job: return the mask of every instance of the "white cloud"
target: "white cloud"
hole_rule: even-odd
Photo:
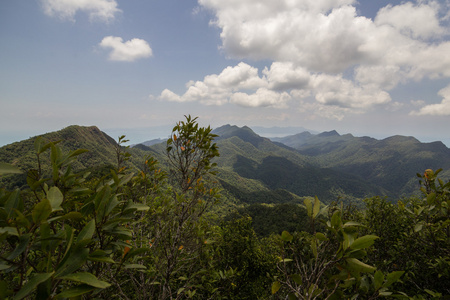
[[[425,38],[440,37],[445,33],[445,29],[440,26],[438,16],[439,5],[435,2],[432,2],[428,4],[423,3],[415,4],[407,2],[400,5],[394,6],[390,4],[379,11],[375,19],[375,24],[379,26],[386,24],[392,26],[404,34],[416,38]]]
[[[68,19],[74,21],[74,17],[79,10],[88,14],[91,20],[99,20],[108,22],[114,19],[117,13],[121,12],[121,10],[117,8],[117,2],[114,0],[41,0],[43,7],[45,13],[50,16],[56,16],[62,19]]]
[[[443,97],[443,99],[441,103],[433,104],[426,105],[423,107],[418,111],[414,111],[410,114],[415,115],[425,115],[446,116],[450,116],[450,85],[448,85],[448,86],[442,89],[438,92],[439,95]]]
[[[375,86],[357,86],[352,81],[345,79],[340,75],[335,76],[324,74],[319,74],[313,78],[311,86],[314,89],[316,101],[325,105],[330,105],[345,108],[362,109],[364,110],[376,105],[386,104],[392,101],[388,93],[379,89]]]
[[[112,49],[109,56],[109,59],[115,61],[134,61],[141,58],[146,58],[152,56],[152,50],[149,45],[146,41],[141,39],[135,38],[125,42],[124,43],[122,38],[118,37],[111,36],[107,36],[100,42],[99,46]]]
[[[289,62],[281,63],[283,62],[275,62],[271,65],[270,70],[267,67],[263,70],[263,74],[265,74],[269,83],[269,88],[275,90],[280,90],[303,89],[307,87],[309,83],[311,75],[305,68],[300,67],[296,67],[293,63]]]
[[[230,102],[232,103],[247,107],[265,107],[286,108],[287,102],[291,99],[290,95],[286,92],[279,93],[265,88],[259,88],[255,93],[248,95],[250,94],[240,92],[232,94]]]

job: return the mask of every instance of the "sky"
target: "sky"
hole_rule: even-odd
[[[442,141],[450,147],[450,0],[433,1],[339,0],[18,0],[1,0],[0,5],[0,146],[72,125],[96,126],[114,138],[125,134],[132,144],[169,136],[172,127],[186,115],[197,117],[200,125],[214,128],[227,124],[253,127],[303,127],[316,132],[336,130],[340,133],[385,138],[394,135],[414,136],[423,142]]]

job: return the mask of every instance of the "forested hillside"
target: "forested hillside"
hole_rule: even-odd
[[[177,123],[166,142],[147,146],[124,147],[124,135],[115,141],[94,127],[71,126],[60,131],[2,147],[0,151],[0,299],[301,299],[373,299],[389,297],[404,299],[447,299],[450,295],[450,182],[443,179],[441,169],[416,169],[417,196],[398,198],[376,197],[386,190],[365,180],[362,176],[350,175],[336,167],[323,168],[328,154],[351,148],[345,141],[355,139],[332,132],[319,135],[322,152],[313,152],[313,148],[296,150],[257,135],[248,127],[225,126],[217,129],[199,127],[195,118],[189,116]],[[409,138],[393,137],[382,143],[393,147],[385,151],[380,145],[372,153],[381,157],[395,148],[398,153],[406,153],[413,148],[433,158],[434,146],[427,150]],[[403,164],[415,163],[409,157]],[[443,155],[449,149],[440,147]]]
[[[446,171],[441,175],[445,178],[450,178],[450,150],[442,142],[422,143],[413,137],[393,136],[382,140],[366,137],[355,137],[350,134],[340,135],[335,130],[315,135],[305,132],[291,136],[273,139],[275,141],[296,149],[299,153],[308,157],[312,164],[325,168],[329,168],[358,176],[363,179],[384,188],[391,197],[409,196],[417,188],[416,173],[421,170],[442,168]]]

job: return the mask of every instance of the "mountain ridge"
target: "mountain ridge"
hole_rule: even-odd
[[[388,195],[394,197],[409,193],[418,184],[415,174],[429,168],[433,169],[444,168],[443,175],[450,175],[450,150],[442,142],[422,143],[415,138],[398,135],[379,140],[368,137],[356,137],[350,134],[341,135],[334,130],[317,134],[305,132],[283,138],[268,139],[257,134],[248,126],[240,127],[228,124],[212,130],[218,136],[215,140],[219,147],[220,156],[217,160],[222,185],[229,187],[228,192],[247,201],[254,195],[258,194],[262,197],[279,199],[280,195],[287,195],[284,191],[297,197],[318,195],[328,202],[339,194],[343,194],[358,198],[376,195]],[[81,156],[74,167],[79,168],[101,165],[116,166],[116,156],[117,142],[95,126],[88,127],[73,125],[56,132],[41,135],[48,141],[62,140],[61,145],[66,151],[85,147],[89,151]],[[33,152],[33,138],[11,144],[0,148],[0,161],[18,165],[21,169],[35,168]],[[164,141],[158,140],[150,145],[140,144],[128,149],[133,155],[128,163],[132,166],[138,165],[145,155],[152,155],[164,161]]]

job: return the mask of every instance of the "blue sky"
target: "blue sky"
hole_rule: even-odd
[[[340,133],[382,138],[397,134],[414,136],[425,142],[440,140],[450,146],[450,1],[318,0],[197,0],[3,0],[0,5],[0,146],[43,133],[58,130],[70,125],[95,125],[113,137],[125,134],[134,143],[169,135],[171,127],[185,115],[198,116],[201,125],[216,127],[226,124],[271,127],[304,127],[316,131],[336,130]]]

